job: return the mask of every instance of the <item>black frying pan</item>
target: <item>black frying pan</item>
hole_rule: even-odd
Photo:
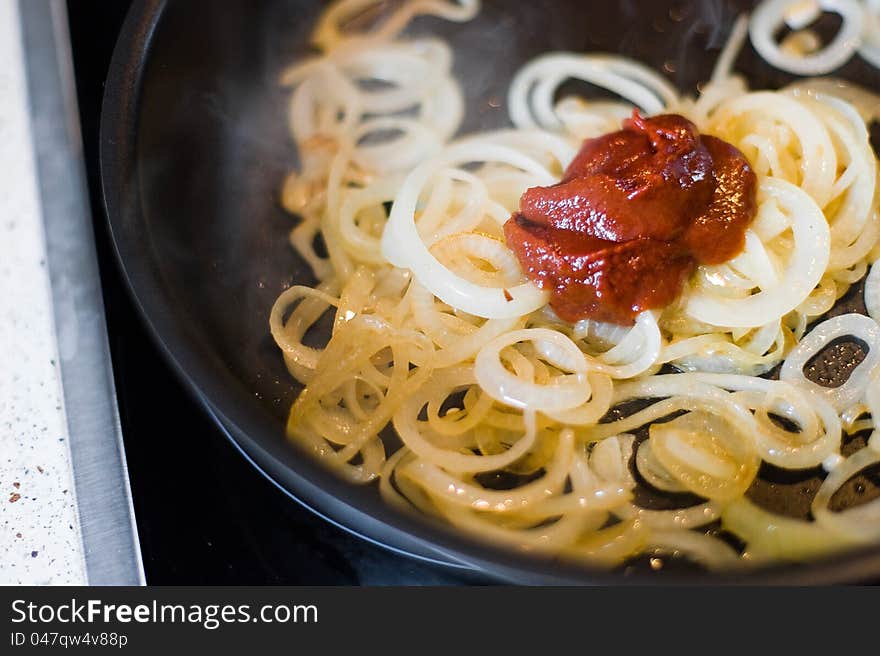
[[[427,520],[406,516],[385,505],[374,487],[355,487],[340,481],[284,440],[284,422],[296,389],[268,333],[268,312],[278,293],[291,284],[312,282],[308,269],[286,243],[292,220],[279,206],[278,193],[283,176],[297,161],[286,127],[287,92],[277,85],[279,70],[309,52],[308,36],[324,3],[304,0],[225,0],[136,0],[121,32],[107,83],[101,126],[101,167],[106,207],[120,265],[147,324],[177,372],[250,462],[297,500],[346,529],[389,548],[454,567],[476,568],[502,580],[527,583],[664,582],[732,580],[675,562],[658,575],[638,562],[621,572],[600,572],[518,555],[467,539]],[[721,0],[698,2],[510,2],[485,0],[477,20],[461,25],[421,17],[411,26],[414,33],[435,32],[455,45],[455,72],[468,98],[464,131],[499,127],[507,122],[503,100],[510,77],[522,63],[545,50],[608,51],[634,57],[662,71],[681,88],[690,90],[707,78],[735,15],[734,6]],[[776,567],[736,576],[738,581],[821,583],[880,578],[880,547],[801,566]],[[808,515],[810,498],[821,480],[819,471],[784,473],[765,466],[750,495],[774,510],[801,517]],[[779,87],[791,79],[761,62],[747,46],[737,65],[757,87]],[[846,487],[835,502],[845,506],[880,494],[876,479],[866,476]],[[880,88],[880,73],[853,59],[840,74],[870,87]],[[844,300],[844,307],[860,309],[860,286]],[[642,500],[652,507],[668,507],[677,500],[657,497]],[[836,354],[837,365],[854,355],[845,349]],[[835,369],[834,356],[822,366]],[[863,435],[848,447],[863,445]]]

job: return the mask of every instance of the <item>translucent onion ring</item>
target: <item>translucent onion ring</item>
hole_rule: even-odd
[[[429,251],[419,234],[415,222],[416,210],[421,192],[436,170],[470,161],[506,163],[532,173],[536,184],[552,184],[555,180],[553,175],[532,158],[512,148],[491,143],[486,139],[463,140],[446,149],[441,155],[418,166],[405,180],[394,203],[382,240],[382,255],[393,265],[411,269],[420,283],[445,302],[474,315],[486,318],[507,318],[527,314],[546,304],[549,294],[540,290],[529,281],[505,289],[478,285],[457,276],[439,262]]]
[[[782,203],[793,216],[794,247],[791,261],[776,285],[770,289],[740,299],[728,299],[697,289],[688,297],[685,312],[701,322],[720,327],[750,327],[763,324],[783,316],[798,306],[818,284],[825,271],[830,254],[830,231],[825,216],[810,196],[798,187],[781,179],[765,178],[760,181],[760,193],[766,198]]]
[[[866,124],[874,120],[880,120],[880,95],[848,80],[834,77],[819,77],[800,80],[789,85],[784,89],[796,93],[805,93],[809,95],[828,95],[844,101],[850,104],[854,107]],[[880,0],[873,1],[880,6]]]
[[[590,399],[591,389],[587,378],[588,366],[577,346],[563,334],[549,329],[534,328],[511,331],[492,340],[481,349],[476,358],[474,366],[474,374],[481,388],[494,399],[512,407],[543,411],[565,411],[584,405]],[[559,355],[545,353],[542,357],[558,368],[573,372],[557,377],[550,384],[542,385],[525,380],[507,370],[501,362],[501,350],[509,346],[527,341],[551,343]]]
[[[782,25],[789,9],[800,3],[800,0],[764,0],[752,14],[749,29],[752,44],[761,56],[771,65],[788,72],[800,75],[820,75],[825,74],[839,67],[851,58],[859,46],[864,12],[860,4],[855,0],[817,0],[821,9],[839,14],[843,22],[839,32],[829,44],[817,53],[800,57],[790,55],[783,52],[775,41],[774,34]]]
[[[647,114],[660,114],[667,105],[675,104],[678,100],[678,93],[667,81],[650,69],[625,58],[606,55],[582,55],[560,52],[541,55],[519,70],[511,84],[508,93],[509,112],[514,125],[521,128],[540,127],[550,130],[559,129],[562,124],[553,107],[553,99],[556,89],[567,79],[572,78],[586,81],[611,91],[640,107]]]
[[[747,544],[746,556],[756,562],[786,560],[802,560],[819,556],[851,546],[855,542],[838,533],[826,531],[819,523],[804,521],[772,513],[757,506],[745,497],[726,505],[721,517],[723,527],[743,539]]]
[[[668,510],[652,510],[640,507],[631,502],[619,505],[611,509],[612,514],[623,520],[636,521],[642,526],[663,530],[696,528],[710,523],[720,517],[721,505],[711,500],[697,505],[684,508]],[[636,484],[627,467],[632,456],[634,437],[627,433],[607,438],[594,445],[590,458],[590,464],[598,476],[609,482],[617,482],[628,489],[634,488]]]
[[[860,56],[876,68],[880,68],[880,0],[863,0],[865,7],[865,23],[863,39],[858,51]],[[875,110],[875,119],[880,115],[880,105]]]
[[[865,282],[864,295],[864,303],[869,316],[876,321],[880,321],[880,266],[875,262],[871,267]]]
[[[854,404],[862,397],[873,374],[880,365],[880,326],[872,319],[863,315],[851,313],[831,318],[814,327],[789,354],[780,371],[780,380],[788,382],[823,398],[839,412]],[[835,388],[823,387],[807,379],[803,371],[804,366],[825,347],[836,339],[851,336],[864,342],[869,348],[864,360],[853,369],[845,383]]]
[[[880,462],[880,452],[869,447],[865,447],[847,458],[829,474],[819,489],[811,506],[812,513],[818,523],[835,533],[843,534],[857,541],[864,542],[880,540],[880,499],[876,499],[839,512],[832,512],[828,506],[834,494],[853,476],[863,470]]]
[[[474,17],[480,8],[479,0],[418,0],[414,2],[405,3],[383,21],[379,27],[369,32],[352,35],[344,35],[341,25],[374,6],[382,4],[379,0],[343,0],[334,4],[322,14],[312,37],[312,43],[324,50],[330,50],[348,40],[367,39],[384,40],[391,39],[403,30],[415,16],[426,14],[442,17],[447,20],[459,22],[467,21]]]
[[[437,398],[438,393],[444,395],[476,382],[473,371],[467,368],[458,367],[436,372],[430,383],[404,402],[393,417],[394,427],[406,446],[416,455],[440,466],[447,471],[461,473],[476,473],[503,469],[527,453],[535,443],[536,433],[534,414],[526,420],[526,433],[505,452],[497,455],[477,455],[461,453],[436,446],[423,436],[422,429],[427,422],[420,422],[418,418],[419,412],[426,403]]]

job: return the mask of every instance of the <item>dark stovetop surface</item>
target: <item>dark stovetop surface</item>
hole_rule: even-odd
[[[467,581],[456,573],[389,552],[350,535],[299,506],[249,465],[177,380],[144,329],[113,259],[101,202],[98,161],[98,127],[104,82],[115,40],[131,0],[103,2],[98,10],[91,0],[68,0],[73,55],[89,187],[106,309],[110,343],[131,486],[147,582],[154,585],[242,584],[339,585],[372,584],[459,584]]]

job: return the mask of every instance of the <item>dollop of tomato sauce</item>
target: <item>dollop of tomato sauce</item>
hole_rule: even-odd
[[[631,326],[640,311],[667,306],[679,296],[684,282],[698,264],[722,264],[743,250],[746,229],[756,214],[756,177],[744,155],[732,145],[715,137],[700,134],[694,124],[680,115],[670,114],[644,118],[635,110],[632,117],[624,121],[622,130],[586,141],[558,184],[528,189],[521,197],[520,208],[504,225],[505,240],[516,254],[528,278],[542,288],[552,291],[550,305],[561,319],[572,322],[587,318]]]

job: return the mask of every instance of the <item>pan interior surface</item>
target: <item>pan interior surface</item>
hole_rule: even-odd
[[[283,430],[289,408],[298,392],[268,331],[268,313],[277,296],[290,285],[315,283],[309,269],[288,244],[288,234],[295,221],[279,206],[279,189],[286,174],[296,166],[297,154],[287,128],[288,91],[278,83],[281,70],[311,53],[308,37],[324,4],[305,0],[228,1],[221,10],[209,0],[135,2],[114,57],[102,121],[102,174],[110,224],[121,265],[144,316],[180,374],[224,426],[245,455],[287,491],[336,522],[382,544],[424,558],[477,568],[508,581],[542,583],[646,580],[638,565],[625,577],[530,559],[472,542],[425,521],[401,515],[383,504],[375,488],[345,485],[287,442]],[[747,2],[516,3],[485,0],[476,20],[459,25],[432,18],[416,18],[407,35],[435,34],[454,46],[454,76],[460,81],[467,103],[462,133],[509,126],[504,99],[511,77],[522,64],[541,53],[557,50],[611,52],[634,58],[662,73],[680,89],[693,92],[709,75],[738,11],[751,5]],[[807,491],[819,485],[818,470],[790,475],[764,470],[755,498],[775,510],[803,518],[810,512]],[[763,580],[826,582],[880,573],[880,552],[869,550],[842,563],[837,560],[756,573]],[[754,88],[778,88],[794,79],[763,63],[747,45],[736,65]],[[880,73],[855,58],[836,74],[869,87],[880,88]],[[861,310],[861,286],[856,284],[836,311]],[[655,578],[707,581],[707,575],[685,569]]]

